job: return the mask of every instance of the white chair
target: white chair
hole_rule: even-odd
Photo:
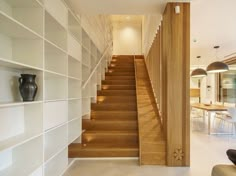
[[[232,131],[233,133],[236,132],[236,108],[234,107],[230,107],[228,110],[229,116],[227,116],[228,118],[224,119],[227,121],[225,122],[231,123],[232,127]]]
[[[205,120],[204,113],[203,111],[198,109],[192,108],[191,111],[192,127],[193,130],[195,130],[199,131],[203,129],[204,128],[204,124]]]
[[[232,134],[235,134],[236,130],[236,108],[234,107],[229,107],[228,110],[228,114],[227,114],[220,116],[216,116],[216,118],[220,119],[223,123],[223,128],[226,122],[228,125],[228,129],[230,124],[231,126],[231,130]]]

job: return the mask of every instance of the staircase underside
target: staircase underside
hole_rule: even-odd
[[[159,114],[156,104],[150,81],[145,62],[143,58],[138,58],[140,59],[135,59],[136,77],[137,101],[138,114],[139,134],[139,140],[140,148],[139,146],[140,154],[140,165],[166,165],[166,146],[163,132],[161,126]]]

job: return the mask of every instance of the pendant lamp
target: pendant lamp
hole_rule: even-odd
[[[208,65],[207,70],[207,72],[212,73],[217,73],[224,72],[229,70],[228,65],[222,62],[218,61],[214,62]],[[214,49],[216,49],[216,59],[217,57],[217,51],[219,47],[220,49],[220,46],[214,46]]]
[[[199,68],[195,69],[194,69],[191,74],[191,77],[196,78],[201,78],[207,76],[207,72],[203,69]],[[202,56],[197,56],[198,59],[202,58],[200,57]]]

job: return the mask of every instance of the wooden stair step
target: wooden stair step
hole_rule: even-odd
[[[138,132],[136,131],[85,131],[82,135],[82,141],[83,145],[84,143],[88,144],[95,143],[108,143],[113,141],[120,144],[121,143],[127,144],[129,143],[133,143],[138,144]]]
[[[134,56],[132,55],[115,55],[111,58],[113,59],[126,60],[134,60]]]
[[[126,71],[126,70],[133,71],[134,71],[134,67],[126,66],[108,66],[108,69],[112,69]]]
[[[127,63],[123,62],[125,63],[112,63],[111,62],[110,67],[116,67],[114,68],[118,67],[122,67],[123,69],[123,67],[127,68],[125,67],[130,68],[134,68],[134,64],[132,63]]]
[[[109,67],[108,72],[113,73],[123,73],[126,72],[124,73],[130,72],[131,73],[135,73],[135,70],[133,69],[123,68],[119,68],[113,67],[115,68],[110,68]]]
[[[136,130],[138,129],[138,125],[136,120],[131,120],[127,121],[119,120],[114,121],[104,120],[95,120],[83,119],[82,126],[83,129],[90,130],[99,130],[103,131],[105,130],[112,131],[110,130],[118,131],[125,130],[127,131],[132,130]]]
[[[97,95],[100,96],[110,96],[108,95],[113,96],[124,96],[128,95],[131,96],[135,96],[136,94],[136,90],[99,90],[98,92],[97,90]]]
[[[106,72],[105,75],[108,76],[134,76],[135,74],[135,72],[133,71],[131,72]]]
[[[102,85],[102,90],[136,90],[136,86],[134,85]]]
[[[130,96],[126,95],[128,96],[97,96],[97,103],[124,103],[122,102],[131,103],[136,103],[136,96]]]
[[[127,111],[133,111],[137,110],[137,106],[136,103],[113,103],[115,104],[110,103],[106,104],[108,103],[96,104],[98,103],[92,103],[91,105],[91,109],[94,111],[102,111],[100,110],[105,111],[103,110],[110,111],[116,111],[120,110]]]
[[[134,67],[134,61],[133,60],[129,60],[125,61],[127,60],[122,60],[112,59],[110,63],[111,64],[118,64],[129,65],[133,65]]]
[[[108,80],[135,80],[135,76],[117,76],[111,75],[113,76],[106,76],[105,79]]]
[[[87,144],[85,145],[76,143],[72,143],[69,147],[69,158],[86,157],[138,157],[139,155],[139,150],[138,145],[122,145],[106,144]]]
[[[109,120],[122,120],[122,121],[126,120],[130,121],[128,120],[137,120],[137,112],[135,111],[92,111],[91,113],[91,117],[92,119]]]
[[[102,84],[111,85],[135,85],[135,80],[104,80],[103,79]]]

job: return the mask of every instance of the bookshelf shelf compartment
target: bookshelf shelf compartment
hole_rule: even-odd
[[[0,105],[9,104],[9,102],[13,103],[17,103],[22,102],[22,99],[20,95],[19,88],[19,84],[18,80],[20,76],[20,74],[35,74],[36,76],[36,83],[38,86],[38,90],[35,99],[35,101],[41,101],[43,97],[43,85],[42,72],[37,70],[26,69],[22,69],[20,70],[12,68],[8,68],[1,66],[0,67],[0,78],[2,81],[0,87],[2,91],[0,91]]]
[[[82,58],[81,53],[81,46],[77,41],[72,35],[68,34],[68,54],[74,58],[79,61],[81,61],[81,56]]]
[[[89,96],[88,98],[82,98],[82,116],[89,114],[90,114],[91,104]]]
[[[79,137],[81,136],[82,128],[81,122],[81,118],[79,118],[74,120],[70,122],[69,121],[68,128],[68,143],[69,141],[68,145],[78,138]]]
[[[83,47],[87,49],[87,51],[90,51],[91,42],[89,37],[87,33],[82,29],[82,43]]]
[[[6,14],[17,21],[18,21],[27,27],[34,31],[40,35],[42,35],[43,31],[43,9],[41,5],[35,0],[23,0],[19,1],[15,0],[2,0],[0,8],[0,11],[4,12]]]
[[[63,174],[63,172],[66,168],[68,164],[68,148],[65,149],[53,158],[53,159],[46,163],[46,164],[44,168],[44,172],[45,174],[43,175],[48,176],[58,176]]]
[[[68,11],[65,5],[64,6],[64,2],[60,0],[44,0],[44,4],[47,11],[47,12],[51,14],[54,19],[56,19],[56,20],[59,24],[65,28],[67,28],[68,23],[67,19]]]
[[[4,160],[8,163],[8,167],[7,165],[6,168],[2,168],[2,170],[0,170],[0,175],[8,176],[23,175],[29,175],[42,165],[43,159],[43,147],[42,149],[43,141],[42,136],[39,137],[19,146],[15,147],[17,148],[10,149],[1,153],[0,152],[0,156],[4,156]]]
[[[46,132],[45,139],[45,147],[44,152],[45,150],[45,157],[44,155],[45,161],[46,161],[53,157],[56,153],[60,151],[67,146],[67,124],[64,125],[53,130],[47,133]]]
[[[68,96],[69,94],[68,98],[81,98],[81,90],[80,92],[81,86],[81,81],[78,81],[73,79],[69,79],[69,85],[68,85],[69,87]]]
[[[69,77],[73,77],[79,79],[80,81],[82,77],[82,73],[81,62],[74,58],[70,56],[68,56],[68,75]]]
[[[80,118],[82,116],[81,109],[82,104],[82,100],[81,99],[79,100],[70,100],[68,103],[68,121],[72,120],[76,118]]]
[[[66,54],[60,50],[49,43],[47,42],[45,42],[45,68],[48,70],[61,74],[67,74],[67,66],[66,68],[67,62],[67,54]]]
[[[69,11],[68,18],[68,26],[69,30],[73,35],[79,43],[82,43],[81,34],[81,26],[79,22],[73,14]]]
[[[90,53],[85,49],[83,47],[82,52],[82,63],[87,66],[90,67],[90,60],[91,56],[90,58]]]
[[[39,104],[29,104],[17,106],[4,107],[0,108],[0,112],[1,116],[0,120],[0,124],[5,124],[5,126],[1,127],[0,130],[0,151],[8,149],[16,146],[38,135],[41,135],[43,127],[43,107],[42,103],[37,103]]]
[[[63,99],[67,99],[67,79],[66,77],[51,73],[46,72],[45,75],[45,100],[52,100]]]
[[[57,101],[55,102],[49,102],[45,103],[44,108],[44,130],[46,131],[59,125],[64,123],[68,121],[68,105],[67,101]],[[59,110],[61,111],[58,111]]]
[[[26,30],[26,29],[12,21],[6,18],[0,14],[0,27],[1,25],[0,32],[0,58],[2,58],[6,61],[9,60],[9,62],[17,62],[34,67],[41,68],[43,67],[43,41],[41,38],[34,34]]]
[[[47,12],[45,12],[45,35],[46,39],[50,41],[56,45],[60,48],[65,51],[67,51],[67,34],[65,28],[59,23]]]

